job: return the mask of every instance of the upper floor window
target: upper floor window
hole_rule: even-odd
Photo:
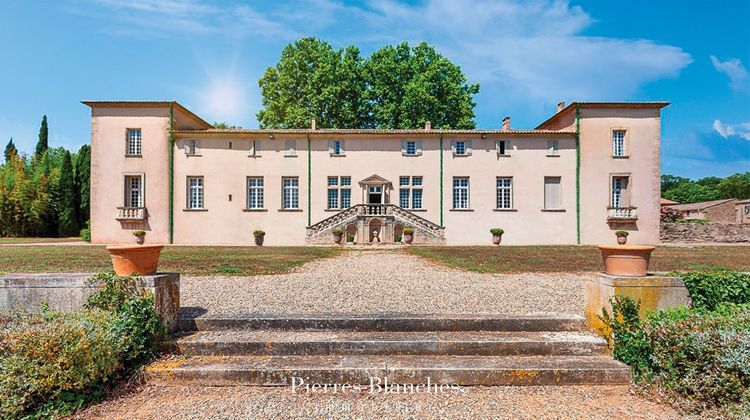
[[[506,140],[497,140],[496,143],[496,151],[498,156],[508,156],[508,141]]]
[[[544,177],[544,208],[548,210],[561,209],[561,177]]]
[[[329,154],[332,156],[345,156],[344,141],[342,140],[330,140],[329,143]]]
[[[625,156],[625,138],[626,130],[612,130],[612,155],[616,157],[621,157]]]
[[[402,142],[402,155],[407,156],[418,156],[422,154],[422,140],[407,140]]]
[[[611,181],[611,186],[610,207],[615,208],[624,208],[630,206],[628,190],[629,190],[629,176],[612,176]]]
[[[249,143],[249,149],[248,156],[253,157],[260,157],[260,141],[258,140],[250,140]]]
[[[547,150],[548,148],[547,155],[550,156],[559,156],[559,141],[557,140],[548,140],[547,145]]]
[[[496,177],[496,209],[513,209],[513,204],[512,178],[510,177]]]
[[[139,208],[143,207],[143,177],[140,175],[130,175],[125,177],[125,207],[135,208]]]
[[[423,209],[423,199],[422,201],[423,193],[422,185],[423,178],[420,176],[401,176],[399,179],[399,203],[400,207],[410,209]]]
[[[467,155],[467,146],[466,141],[456,141],[454,142],[453,143],[453,154],[456,155]]]
[[[186,155],[193,156],[199,156],[200,154],[200,141],[198,140],[193,139],[191,140],[186,140],[185,145],[185,151]]]
[[[297,155],[296,150],[296,141],[294,140],[286,140],[285,143],[284,155],[288,157],[292,157]]]
[[[299,177],[282,177],[282,209],[299,209]]]
[[[203,177],[187,177],[188,192],[187,209],[204,209],[204,181]]]
[[[127,129],[127,142],[126,155],[131,156],[142,156],[142,142],[141,129]]]
[[[247,209],[264,209],[264,177],[247,177]]]
[[[469,177],[453,177],[453,209],[469,209]]]
[[[327,209],[345,209],[351,207],[351,177],[347,176],[343,176],[339,177],[335,176],[328,176],[327,181],[328,186],[327,193]]]

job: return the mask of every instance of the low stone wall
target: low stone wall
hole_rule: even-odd
[[[82,307],[90,295],[96,292],[97,288],[86,281],[93,274],[81,273],[60,273],[44,274],[13,274],[0,276],[0,309],[11,309],[20,307],[32,312],[38,311],[42,303],[46,302],[50,308],[58,310],[71,310]],[[179,273],[159,273],[155,275],[136,277],[139,287],[149,291],[154,295],[156,312],[171,331],[174,329],[176,319],[180,306],[179,289],[180,277]]]
[[[705,224],[693,223],[661,223],[660,239],[662,243],[746,243],[750,242],[750,224],[728,223],[709,223]]]

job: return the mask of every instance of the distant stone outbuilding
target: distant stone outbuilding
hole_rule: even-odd
[[[737,223],[738,219],[736,207],[737,199],[724,199],[687,204],[663,206],[682,212],[684,220],[697,220],[701,219],[716,223]]]

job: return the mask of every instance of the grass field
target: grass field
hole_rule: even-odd
[[[0,244],[16,244],[39,243],[47,243],[70,242],[77,242],[82,241],[80,237],[53,238],[43,237],[24,237],[20,238],[10,237],[0,237]]]
[[[177,272],[183,275],[224,275],[237,276],[282,273],[315,259],[329,257],[342,252],[340,249],[329,247],[166,247],[161,255],[159,270]],[[2,246],[0,250],[0,273],[47,272],[96,272],[111,269],[111,262],[109,254],[103,246]]]
[[[412,253],[454,267],[472,271],[492,273],[537,272],[583,272],[601,271],[603,266],[599,250],[593,246],[507,246],[491,247],[487,246],[475,247],[422,247],[416,246],[407,249]],[[750,246],[710,246],[680,247],[658,246],[652,255],[650,271],[730,269],[750,272]]]

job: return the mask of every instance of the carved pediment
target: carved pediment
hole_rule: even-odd
[[[360,181],[359,184],[362,186],[386,186],[390,188],[392,186],[391,182],[384,178],[376,174],[374,174]]]

